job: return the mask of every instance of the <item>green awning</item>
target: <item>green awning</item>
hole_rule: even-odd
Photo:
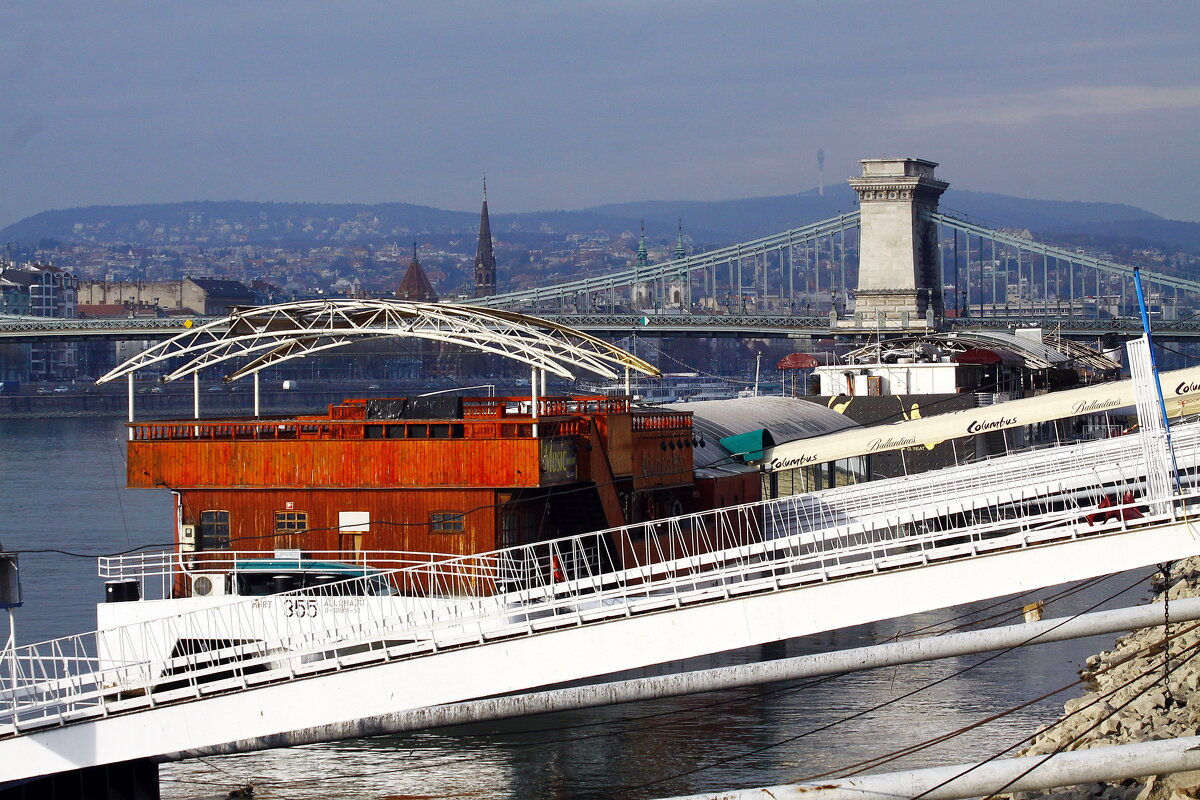
[[[763,458],[765,448],[774,447],[775,443],[772,436],[766,428],[722,438],[719,443],[734,456],[745,462],[759,460]]]

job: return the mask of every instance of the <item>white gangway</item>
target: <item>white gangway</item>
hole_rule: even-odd
[[[215,608],[19,648],[0,671],[0,782],[143,757],[169,759],[382,733],[410,710],[512,692],[979,600],[1200,553],[1191,515],[1200,499],[1194,480],[1200,461],[1200,423],[1173,428],[1182,487],[1168,496],[1147,496],[1145,450],[1134,436],[1039,450],[905,478],[851,486],[398,569],[388,575],[405,594],[381,598],[343,583],[272,596],[236,599]],[[245,630],[250,624],[260,633],[250,642],[229,634],[224,648],[179,655],[169,645],[198,631]],[[129,656],[149,652],[166,653],[156,659]],[[1096,510],[1106,496],[1117,505]]]

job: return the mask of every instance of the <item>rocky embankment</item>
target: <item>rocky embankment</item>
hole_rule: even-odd
[[[1067,702],[1061,719],[1041,729],[1020,755],[1033,755],[1179,737],[1200,735],[1200,627],[1193,623],[1173,623],[1171,641],[1164,645],[1164,626],[1138,630],[1118,638],[1113,648],[1088,658],[1081,675],[1088,684],[1086,693]],[[1116,784],[1098,783],[1058,789],[1043,793],[1015,793],[1014,800],[1182,800],[1200,797],[1200,771],[1127,780]],[[1200,596],[1200,557],[1176,562],[1168,576],[1158,572],[1151,580],[1157,603],[1184,598]]]

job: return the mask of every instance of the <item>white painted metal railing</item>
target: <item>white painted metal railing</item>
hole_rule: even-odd
[[[482,554],[434,561],[383,572],[399,595],[377,596],[378,577],[358,578],[266,597],[237,598],[188,613],[18,648],[0,669],[0,734],[8,734],[351,667],[431,654],[443,650],[753,593],[772,592],[891,569],[1118,532],[1178,520],[1200,496],[1193,490],[1168,498],[1140,498],[1122,504],[1124,493],[1139,491],[1146,472],[1135,438],[1115,440],[1064,447],[896,481],[886,481],[691,515]],[[1180,451],[1180,467],[1196,468],[1195,441]],[[1128,446],[1135,452],[1132,458],[1112,460]],[[1146,513],[1161,500],[1164,513]],[[1104,496],[1116,504],[1097,510]]]
[[[98,577],[110,581],[137,580],[146,598],[170,598],[172,580],[179,575],[226,573],[260,573],[264,558],[269,560],[276,570],[286,569],[319,571],[324,563],[342,570],[390,571],[459,558],[456,554],[398,551],[322,551],[302,550],[242,551],[225,550],[182,552],[173,547],[102,557],[98,559]]]

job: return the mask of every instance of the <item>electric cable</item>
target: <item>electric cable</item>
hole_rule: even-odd
[[[118,508],[123,527],[126,544],[127,548],[132,546],[132,539],[127,519],[125,513],[122,495],[117,476],[116,467],[112,454],[112,448],[106,448],[110,466],[110,473],[112,474],[114,490],[117,500]],[[118,441],[114,438],[114,445],[120,453],[120,446]]]
[[[56,548],[31,548],[10,550],[23,554],[53,554],[86,559],[111,558],[136,553],[147,549],[174,547],[179,543],[173,540],[146,544],[113,553],[83,553]],[[484,504],[457,513],[462,517],[482,511],[492,510],[520,502],[538,502],[546,498],[548,493],[515,500],[498,501],[494,503]],[[618,485],[620,481],[614,480],[603,483],[589,483],[571,488],[553,487],[555,496],[560,498],[566,495],[582,492],[587,492]],[[386,520],[372,520],[370,524],[397,527],[428,527],[431,523],[427,521],[397,522]],[[277,534],[273,532],[256,536],[239,536],[230,538],[230,542],[245,542],[275,538]],[[290,532],[294,535],[339,531],[341,526],[326,526]],[[713,464],[735,461],[733,456],[725,456]],[[646,473],[647,477],[674,474],[673,472]],[[636,526],[644,523],[632,523],[624,527]],[[160,483],[163,488],[171,490],[170,486]],[[713,512],[722,510],[712,508]]]
[[[999,620],[1020,615],[1021,611],[1008,611],[981,618],[972,619],[968,622],[942,629],[942,625],[973,617],[979,612],[990,611],[999,607],[1010,608],[1013,601],[1041,590],[1034,589],[1013,597],[1006,597],[978,609],[966,612],[941,622],[931,623],[894,634],[892,639],[910,638],[934,629],[938,629],[934,635],[942,635],[959,630],[977,627],[980,623]],[[1059,600],[1116,577],[1119,573],[1110,574],[1083,580],[1070,585],[1066,589],[1048,596],[1043,602],[1050,603]]]

